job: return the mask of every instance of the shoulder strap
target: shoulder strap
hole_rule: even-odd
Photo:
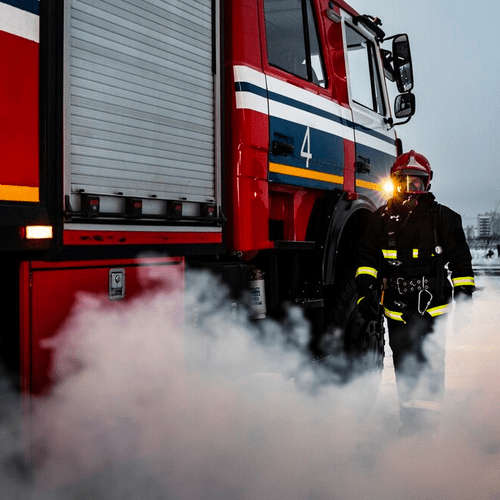
[[[440,240],[442,224],[442,207],[439,203],[435,202],[433,204],[433,211],[434,215],[433,219],[434,245],[433,251],[436,258],[437,266],[437,297],[440,302],[444,299],[444,282],[445,278],[444,274],[443,255],[443,248]]]

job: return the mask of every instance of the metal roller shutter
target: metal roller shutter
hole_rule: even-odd
[[[66,14],[67,25],[66,58],[66,125],[66,171],[70,173],[72,194],[83,190],[88,193],[131,196],[199,202],[215,200],[214,131],[214,78],[212,72],[212,0],[197,0],[195,8],[191,0],[72,0],[70,10]]]

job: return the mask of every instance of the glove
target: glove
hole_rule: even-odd
[[[379,286],[377,281],[374,277],[367,275],[361,275],[356,278],[356,284],[358,292],[358,299],[357,303],[358,309],[364,320],[367,322],[377,319],[380,300],[377,293]]]
[[[379,307],[379,300],[375,291],[370,290],[367,294],[360,297],[357,303],[359,311],[365,321],[367,322],[378,319]]]
[[[455,301],[459,302],[463,302],[472,301],[472,296],[475,287],[469,285],[465,286],[458,286],[454,288],[454,295]]]

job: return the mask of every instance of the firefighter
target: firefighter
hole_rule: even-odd
[[[434,195],[429,192],[432,173],[430,164],[424,156],[412,150],[398,157],[391,170],[393,193],[387,204],[374,213],[359,246],[358,263],[355,277],[358,294],[358,308],[365,321],[376,319],[381,306],[387,319],[390,346],[393,354],[400,410],[401,425],[398,435],[409,435],[423,431],[436,429],[439,423],[444,393],[445,330],[443,318],[449,310],[453,295],[457,303],[456,322],[459,315],[462,328],[467,323],[475,285],[470,253],[462,226],[460,215],[435,201]],[[448,277],[448,269],[451,274],[451,283]]]

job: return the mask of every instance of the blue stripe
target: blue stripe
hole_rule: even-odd
[[[341,124],[350,128],[355,128],[355,129],[384,141],[393,146],[395,146],[396,142],[395,139],[388,137],[383,134],[343,118],[339,116],[316,107],[288,97],[272,92],[268,92],[260,87],[246,82],[236,82],[236,91],[243,91],[252,93],[261,97],[268,98],[277,102],[294,107]]]
[[[269,98],[280,103],[291,106],[316,115],[330,120],[351,128],[353,127],[353,123],[339,116],[321,109],[294,99],[273,92],[269,92]]]
[[[268,95],[266,90],[253,84],[246,82],[235,82],[235,87],[237,92],[248,92],[260,96],[258,97],[263,97],[267,99]]]
[[[37,15],[39,15],[39,0],[0,0],[2,4],[3,3],[14,7],[27,12]]]
[[[384,141],[393,146],[397,145],[396,144],[396,140],[385,135],[372,129],[365,127],[362,125],[355,123],[352,125],[356,128],[355,129],[362,132],[379,139]]]
[[[243,91],[252,93],[261,97],[269,98],[273,100],[319,116],[336,122],[346,126],[353,127],[353,123],[346,120],[339,116],[321,109],[294,99],[272,92],[268,92],[260,87],[246,82],[236,82],[236,91]]]

